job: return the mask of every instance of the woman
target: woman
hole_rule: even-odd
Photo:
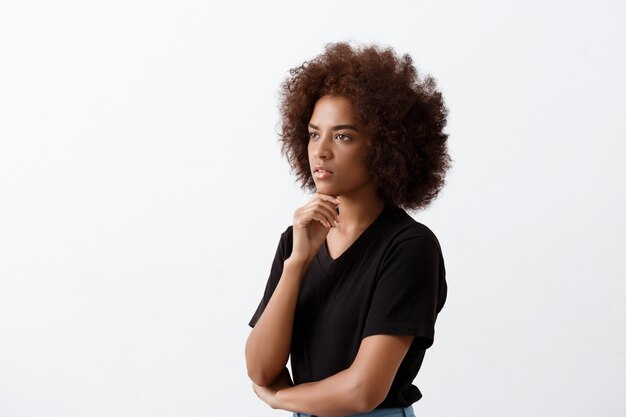
[[[430,229],[410,217],[406,211],[426,207],[444,186],[444,176],[450,164],[444,131],[448,111],[432,77],[420,78],[409,55],[398,57],[392,49],[373,46],[354,48],[346,43],[327,44],[324,53],[292,70],[281,88],[282,148],[302,185],[315,192],[309,202],[294,211],[293,224],[282,233],[263,298],[249,324],[253,328],[246,343],[246,364],[256,395],[272,407],[292,411],[295,416],[413,416],[412,404],[422,396],[418,388],[412,384],[428,347],[433,343],[435,320],[445,301],[447,292],[444,263],[438,240]],[[285,366],[290,355],[294,385]]]

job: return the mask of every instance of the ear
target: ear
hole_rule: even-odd
[[[371,149],[372,143],[372,139],[369,137],[367,137],[366,143],[366,147],[364,152],[364,156],[367,158],[369,156]]]

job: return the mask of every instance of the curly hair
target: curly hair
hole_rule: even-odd
[[[325,52],[289,71],[290,76],[281,84],[280,101],[281,130],[280,135],[281,149],[302,187],[314,191],[315,187],[308,160],[308,124],[317,100],[325,95],[342,96],[350,99],[360,124],[371,139],[366,162],[376,182],[378,194],[384,201],[411,210],[423,209],[434,199],[445,184],[445,174],[452,162],[447,152],[447,134],[442,131],[446,125],[448,110],[432,76],[420,77],[408,53],[399,57],[393,49],[372,45],[354,48],[345,42],[325,44]]]

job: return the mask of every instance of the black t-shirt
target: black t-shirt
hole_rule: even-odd
[[[413,335],[415,338],[399,368],[386,399],[376,408],[406,407],[420,399],[423,394],[412,383],[422,363],[426,349],[433,344],[435,319],[445,303],[447,292],[444,262],[438,239],[429,228],[413,219],[402,209],[396,206],[387,206],[370,226],[335,260],[330,257],[326,245],[322,245],[302,280],[295,312],[291,351],[291,364],[294,383],[299,384],[321,380],[350,367],[356,357],[362,338],[376,334]],[[282,274],[284,260],[290,256],[292,248],[292,225],[281,236],[263,297],[249,324],[254,326],[267,305]]]

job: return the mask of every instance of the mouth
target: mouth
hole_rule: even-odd
[[[313,173],[314,177],[318,179],[324,179],[330,177],[333,173],[332,171],[324,169],[318,168],[313,171]]]

